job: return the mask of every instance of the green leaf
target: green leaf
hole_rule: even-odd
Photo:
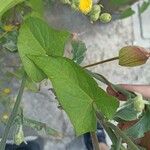
[[[43,0],[29,0],[28,3],[28,4],[34,11],[39,13],[39,15],[40,13],[42,17],[43,16],[44,10],[44,4]]]
[[[94,101],[100,111],[108,118],[112,118],[115,112],[118,107],[118,101],[114,98],[110,96],[104,91],[100,88],[98,86],[95,80],[85,71],[82,68],[72,61],[66,58],[59,57],[39,56],[35,56],[32,55],[28,56],[39,68],[43,70],[43,71],[48,77],[51,81],[59,101],[61,105],[66,112],[70,118],[71,121],[75,128],[77,135],[79,135],[83,134],[87,132],[96,130],[96,118],[95,111],[93,107],[93,106]]]
[[[60,133],[54,129],[49,127],[44,123],[38,121],[25,117],[23,118],[24,120],[23,119],[24,123],[23,121],[24,125],[29,127],[35,130],[40,131],[43,129],[44,129],[47,135],[56,136],[54,137],[59,136],[62,134]]]
[[[150,5],[150,1],[146,2],[145,0],[140,7],[139,11],[140,9],[140,13],[143,13]]]
[[[20,3],[24,1],[25,0],[0,0],[0,19],[4,13],[11,8]]]
[[[30,78],[32,78],[36,81],[40,81],[46,77],[46,76],[41,69],[38,69],[34,63],[29,60],[26,56],[27,54],[34,55],[46,55],[62,56],[64,52],[64,47],[66,42],[69,37],[70,34],[68,32],[64,31],[59,31],[54,29],[50,27],[42,20],[38,18],[32,17],[28,17],[25,22],[22,26],[19,32],[18,43],[18,50],[22,61],[24,66],[24,68]]]
[[[86,50],[87,51],[85,43],[84,43],[81,41],[74,41],[76,40],[72,41],[72,45],[73,51],[72,49],[73,57],[73,61],[77,63],[78,64],[79,64],[83,61]]]
[[[122,19],[132,16],[135,12],[136,11],[132,10],[132,8],[128,8],[122,12],[120,16],[121,20]]]
[[[117,118],[127,121],[132,121],[137,119],[138,113],[139,112],[135,111],[133,101],[130,101],[130,104],[128,101],[120,110],[116,111],[118,112],[116,113],[114,118],[117,120],[119,119]]]
[[[141,119],[134,125],[128,129],[126,131],[127,135],[137,139],[138,138],[140,138],[144,136],[144,133],[148,132],[149,130],[150,132],[150,122],[149,124],[150,116],[150,108],[148,107],[147,111],[146,111]]]

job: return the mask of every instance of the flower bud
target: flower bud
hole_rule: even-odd
[[[119,65],[128,67],[132,67],[141,65],[146,63],[146,62],[150,56],[150,52],[149,54],[144,48],[136,46],[125,46],[127,47],[123,47],[119,52]]]
[[[112,18],[110,14],[108,13],[102,13],[100,16],[100,21],[104,23],[106,23],[110,22]]]
[[[145,106],[145,101],[143,99],[141,94],[137,94],[137,95],[134,99],[134,109],[139,112],[142,112],[144,110]]]
[[[101,6],[99,5],[94,5],[92,8],[92,9],[90,13],[90,18],[92,22],[95,21],[97,21],[99,18],[99,16],[101,12]]]
[[[24,139],[24,134],[22,125],[19,125],[19,128],[18,128],[16,133],[14,137],[14,143],[17,145],[19,145],[24,142],[25,138]]]
[[[71,7],[72,9],[77,10],[78,10],[79,4],[80,1],[78,0],[72,0]]]

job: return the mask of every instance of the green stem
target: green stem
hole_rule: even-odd
[[[4,131],[4,133],[2,137],[2,139],[0,145],[0,150],[5,150],[6,141],[11,127],[16,116],[18,112],[19,107],[23,93],[25,87],[26,79],[26,73],[24,73],[21,85],[17,98],[13,109],[9,119],[7,123],[7,125]]]
[[[96,133],[94,132],[90,132],[93,145],[93,148],[96,150],[100,150],[99,145],[99,144]]]
[[[134,98],[135,96],[136,95],[132,92],[126,90],[119,85],[116,85],[107,80],[105,77],[100,74],[91,72],[92,71],[86,70],[88,73],[96,79],[111,87],[113,90],[117,92],[118,91],[129,98]]]
[[[117,146],[119,148],[120,147],[120,149],[118,149],[119,150],[126,150],[123,145],[120,145],[121,143],[120,139],[118,143],[117,139],[118,141],[117,137],[112,129],[108,126],[104,120],[104,118],[102,114],[96,111],[96,115],[99,123],[102,124],[105,130],[110,138],[112,142],[115,147],[114,146],[115,150],[118,150],[117,149]],[[117,145],[116,144],[117,142]]]
[[[7,35],[8,32],[7,31],[3,33],[0,37],[0,39],[4,37],[6,35]]]
[[[83,67],[83,68],[87,68],[95,66],[101,64],[112,61],[117,60],[120,58],[118,57],[115,57],[101,61],[91,64],[84,66]]]
[[[121,148],[122,142],[122,138],[119,137],[119,138],[117,142],[116,150],[120,150]]]
[[[110,127],[107,126],[104,120],[104,119],[103,115],[96,111],[96,114],[98,122],[102,125],[109,136],[113,144],[115,145],[117,141],[117,137],[116,136]]]
[[[139,150],[139,149],[132,141],[126,134],[113,124],[108,122],[107,121],[107,125],[115,131],[113,132],[116,132],[128,145],[130,149],[135,150]]]

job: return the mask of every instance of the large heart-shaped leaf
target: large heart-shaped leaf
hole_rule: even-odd
[[[4,13],[11,8],[20,3],[24,1],[25,0],[0,0],[0,19]]]
[[[64,110],[65,110],[74,126],[77,134],[78,135],[91,131],[96,130],[96,121],[95,110],[93,107],[93,103],[95,103],[100,111],[108,118],[112,118],[115,112],[118,107],[118,101],[114,98],[110,96],[104,91],[100,88],[98,86],[95,80],[84,70],[78,65],[71,60],[61,57],[38,56],[36,56],[30,55],[29,58],[47,75],[52,82],[54,88],[56,92],[58,99]]]
[[[44,8],[44,1],[42,0],[31,0],[27,1],[28,3],[27,4],[31,7],[33,11],[37,12],[42,16],[43,16]]]
[[[18,43],[18,50],[23,63],[25,69],[27,73],[30,77],[36,81],[40,81],[46,77],[42,71],[36,67],[34,63],[30,61],[31,60],[26,57],[27,54],[34,55],[45,55],[62,56],[64,52],[64,47],[67,40],[68,39],[70,34],[68,32],[64,31],[59,31],[54,29],[50,27],[42,20],[38,18],[32,17],[28,17],[25,21],[25,22],[22,26],[19,32]]]

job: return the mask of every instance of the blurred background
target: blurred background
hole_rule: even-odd
[[[139,9],[142,4],[142,1],[134,3],[131,7],[135,12],[133,16],[122,19],[119,19],[117,13],[119,12],[115,7],[115,11],[112,10],[113,19],[109,24],[105,24],[98,22],[91,24],[88,18],[80,13],[74,11],[69,7],[60,3],[61,2],[51,0],[46,2],[47,4],[45,10],[45,17],[50,25],[55,28],[62,29],[66,29],[73,33],[77,33],[79,39],[85,42],[87,49],[86,55],[84,60],[81,65],[85,65],[109,58],[117,56],[119,49],[127,45],[136,45],[144,47],[148,49],[150,48],[150,7],[141,14]],[[56,100],[53,92],[51,89],[51,84],[47,81],[43,81],[40,85],[40,91],[38,92],[27,91],[24,93],[22,105],[24,109],[25,116],[45,123],[49,126],[61,132],[65,133],[64,137],[59,137],[47,136],[42,132],[38,133],[32,130],[26,129],[25,133],[28,140],[33,140],[39,137],[37,141],[40,145],[42,150],[86,150],[82,137],[76,138],[74,134],[73,128],[69,120],[64,111],[58,108],[58,104]],[[103,75],[107,78],[112,82],[117,84],[122,83],[150,84],[150,62],[148,61],[146,65],[134,68],[124,68],[120,66],[115,61],[113,62],[104,64],[94,67],[90,68],[90,69]],[[6,87],[10,87],[11,91],[10,95],[11,99],[15,99],[17,92],[19,88],[20,84],[17,79],[6,80],[6,73],[12,71],[16,69],[20,62],[17,54],[9,53],[5,51],[1,51],[0,56],[0,88],[1,90]],[[66,55],[70,56],[71,48],[69,44],[66,47]],[[0,131],[0,135],[2,135],[5,126],[1,123]],[[5,108],[0,105],[0,115],[4,112]],[[12,136],[10,133],[10,139],[7,143],[11,143]],[[110,143],[109,138],[107,138],[108,145]],[[36,91],[35,87],[32,89]]]

